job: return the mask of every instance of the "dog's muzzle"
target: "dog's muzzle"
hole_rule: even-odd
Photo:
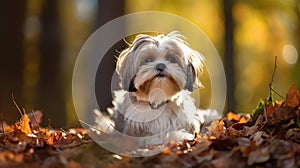
[[[160,72],[164,71],[164,70],[166,67],[166,65],[162,63],[158,63],[155,68],[156,70]]]

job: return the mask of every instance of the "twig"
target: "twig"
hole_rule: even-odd
[[[275,60],[274,67],[271,80],[269,84],[270,90],[271,91],[272,86],[274,79],[275,73],[277,66],[277,56],[275,56]]]
[[[13,93],[12,96],[12,100],[14,105],[17,109],[19,112],[21,116],[23,116],[22,112],[15,100],[14,97]]]
[[[14,97],[13,93],[12,95],[12,99],[13,103],[19,112],[21,116],[23,116],[22,112],[15,100]]]
[[[270,97],[272,92],[273,92],[277,95],[283,99],[284,99],[284,97],[280,95],[277,91],[272,88],[272,86],[274,79],[275,73],[277,66],[277,56],[275,56],[275,60],[274,67],[271,80],[269,84],[270,93]]]

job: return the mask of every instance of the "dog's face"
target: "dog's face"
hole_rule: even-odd
[[[117,63],[117,71],[122,82],[122,88],[130,92],[134,92],[138,100],[140,100],[160,103],[162,101],[168,100],[178,92],[185,89],[192,91],[202,85],[201,84],[198,78],[202,71],[204,58],[196,51],[190,48],[187,43],[183,40],[183,36],[175,32],[169,33],[171,34],[154,36],[144,35],[138,35],[131,45],[126,49],[120,53]]]

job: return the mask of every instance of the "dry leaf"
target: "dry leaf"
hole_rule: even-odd
[[[218,136],[224,133],[225,133],[225,129],[223,120],[214,120],[211,124],[211,125],[207,127],[208,131],[214,135]]]
[[[293,108],[298,106],[300,102],[300,96],[299,91],[295,89],[295,85],[293,85],[289,90],[286,96],[286,105],[292,108]]]
[[[239,121],[240,120],[240,116],[239,115],[232,112],[228,112],[230,113],[227,113],[227,118],[229,121],[236,120],[234,121]]]
[[[247,121],[245,117],[243,115],[238,122],[239,123],[243,124],[248,122]]]
[[[249,153],[248,160],[247,159],[247,164],[250,166],[254,164],[255,163],[262,163],[268,161],[270,158],[270,153],[269,148],[267,145],[266,147],[262,147],[258,148],[255,150]]]
[[[33,127],[37,126],[42,122],[42,118],[43,114],[42,112],[37,110],[37,111],[32,112],[27,114],[29,119],[30,119],[31,123],[32,128]]]
[[[191,153],[191,155],[195,156],[200,154],[205,151],[209,150],[209,146],[210,146],[212,142],[208,141],[206,141],[196,144],[195,148]]]
[[[195,156],[195,158],[197,162],[197,164],[200,164],[204,162],[205,161],[211,161],[212,160],[214,155],[213,152],[209,151],[208,153],[202,156]]]
[[[285,141],[281,140],[280,140],[275,139],[271,141],[270,150],[271,155],[272,153],[272,158],[279,159],[287,159],[293,157],[295,152],[291,144]]]
[[[266,104],[266,114],[268,118],[272,118],[273,116],[273,115],[275,108],[272,104],[268,104],[267,106]]]
[[[273,116],[272,120],[273,119],[275,121],[271,121],[274,123],[272,124],[278,123],[282,121],[285,121],[290,120],[290,119],[295,117],[296,115],[295,111],[293,110],[289,107],[282,107],[274,111]]]
[[[30,120],[27,114],[24,114],[21,119],[20,128],[21,131],[26,134],[31,134],[32,132],[30,124]]]

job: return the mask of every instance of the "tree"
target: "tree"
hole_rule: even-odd
[[[232,15],[232,9],[234,2],[234,0],[226,0],[228,1],[223,0],[224,19],[225,33],[224,41],[225,45],[224,58],[225,70],[227,82],[227,110],[224,111],[234,111],[236,102],[235,99],[235,80],[234,59],[234,21]]]
[[[61,81],[60,62],[61,64],[62,40],[61,27],[59,18],[58,7],[58,0],[45,0],[41,15],[41,30],[39,46],[40,50],[41,57],[40,64],[40,80],[38,92],[38,102],[39,108],[43,110],[48,110],[45,114],[49,114],[45,118],[57,119],[50,124],[61,127],[65,125],[66,121],[66,115],[64,109],[65,104],[63,94]]]
[[[106,53],[101,62],[98,68],[95,85],[96,85],[95,89],[98,103],[101,111],[106,111],[106,108],[112,106],[111,83],[112,76],[116,66],[116,61],[115,57],[117,56],[117,51],[120,51],[126,47],[125,43],[121,38],[120,41],[110,48],[110,50]],[[106,23],[114,19],[123,15],[124,13],[124,8],[125,2],[122,0],[121,1],[117,0],[109,0],[111,1],[103,0],[99,0],[98,18],[98,22],[96,26],[97,29]],[[125,28],[124,26],[124,30],[125,32]]]
[[[1,36],[0,45],[1,50],[0,65],[0,112],[4,114],[4,118],[8,121],[14,121],[20,113],[12,113],[11,111],[15,110],[11,101],[11,95],[14,94],[19,101],[22,97],[22,86],[23,80],[22,76],[23,70],[23,54],[24,56],[23,47],[23,26],[25,15],[26,0],[20,1],[12,1],[5,1],[1,2],[0,11],[0,20],[1,24],[0,29],[0,38]]]

